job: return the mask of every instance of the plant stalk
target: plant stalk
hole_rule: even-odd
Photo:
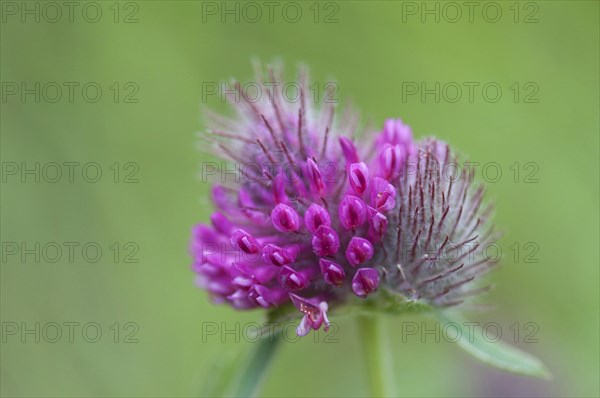
[[[391,353],[391,348],[388,336],[385,319],[380,316],[372,316],[362,315],[358,317],[358,328],[366,364],[370,387],[370,395],[373,397],[385,397],[394,396],[393,379],[393,363]]]

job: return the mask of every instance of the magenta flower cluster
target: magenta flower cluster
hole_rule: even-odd
[[[493,229],[487,225],[492,207],[483,207],[483,188],[475,185],[469,169],[460,166],[447,144],[433,139],[415,142],[410,128],[398,119],[388,119],[380,132],[362,131],[362,139],[356,139],[358,124],[353,112],[336,117],[333,106],[310,107],[307,98],[308,86],[306,74],[299,75],[302,88],[299,102],[291,103],[270,89],[283,80],[271,69],[268,76],[259,75],[259,82],[269,96],[251,100],[240,90],[238,100],[233,100],[238,116],[229,119],[214,114],[209,136],[218,155],[236,164],[241,178],[212,186],[212,198],[216,208],[209,225],[201,224],[194,227],[191,248],[198,285],[207,290],[215,302],[228,304],[242,310],[260,307],[269,309],[292,303],[303,316],[297,331],[300,336],[329,323],[327,312],[330,305],[340,305],[354,297],[366,299],[382,289],[437,307],[456,305],[490,287],[475,285],[474,280],[494,265],[479,249],[493,238]]]

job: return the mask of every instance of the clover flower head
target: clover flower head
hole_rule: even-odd
[[[294,305],[303,317],[296,331],[300,336],[329,323],[326,311],[349,300],[372,299],[382,289],[434,307],[454,306],[489,288],[480,286],[475,279],[496,264],[478,250],[495,236],[489,224],[491,208],[483,206],[483,187],[474,184],[472,169],[458,166],[458,160],[446,143],[430,138],[415,142],[410,127],[398,119],[387,119],[380,131],[357,138],[358,117],[349,111],[335,121],[333,104],[312,105],[307,99],[309,85],[306,72],[300,72],[300,101],[287,102],[276,88],[283,81],[278,70],[270,69],[265,77],[261,71],[256,78],[266,96],[251,100],[240,90],[239,101],[232,101],[237,113],[232,119],[213,114],[209,135],[217,155],[237,164],[241,177],[232,183],[212,186],[212,198],[216,208],[209,225],[201,224],[194,227],[190,249],[199,286],[207,290],[216,302],[228,304],[237,309],[267,308],[274,309],[286,305]]]

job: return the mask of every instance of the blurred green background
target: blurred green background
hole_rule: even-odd
[[[485,2],[477,2],[471,23],[466,12],[453,24],[454,11],[441,1],[439,17],[422,15],[424,4],[388,1],[296,2],[303,15],[295,24],[281,12],[286,4],[280,1],[270,22],[265,3],[258,3],[264,15],[253,23],[254,11],[240,3],[239,23],[232,14],[221,20],[223,8],[235,9],[235,2],[158,1],[78,3],[71,21],[63,5],[61,18],[43,2],[2,2],[1,51],[2,262],[1,267],[1,392],[3,396],[186,396],[199,394],[215,371],[215,359],[248,346],[229,335],[202,337],[202,323],[215,322],[233,330],[236,322],[262,321],[261,312],[242,313],[210,304],[204,291],[195,288],[187,249],[190,227],[210,216],[209,185],[196,178],[201,162],[213,159],[198,150],[196,132],[204,127],[199,111],[205,104],[224,112],[227,108],[216,95],[203,102],[202,82],[218,82],[234,76],[246,82],[252,79],[251,57],[268,62],[280,57],[290,74],[300,61],[310,66],[313,79],[322,84],[334,77],[342,103],[350,100],[378,127],[387,117],[399,117],[412,126],[417,138],[433,134],[448,141],[474,161],[499,163],[503,173],[498,182],[489,184],[489,195],[497,204],[496,224],[507,233],[501,241],[504,266],[492,276],[498,287],[486,299],[495,309],[470,315],[471,320],[499,322],[504,340],[513,341],[511,326],[517,321],[521,332],[518,345],[541,358],[555,376],[552,381],[533,380],[492,369],[473,360],[453,344],[413,338],[404,343],[400,336],[403,321],[432,323],[414,316],[388,320],[393,336],[397,391],[404,396],[599,396],[599,344],[599,2],[590,1],[499,2],[484,15]],[[308,338],[284,345],[263,390],[266,396],[359,396],[369,394],[358,338],[352,320],[341,320],[334,344]],[[444,98],[402,96],[405,83],[479,82],[473,102],[466,95],[453,104]],[[80,162],[71,184],[66,173],[56,184],[20,173],[23,161],[28,168],[53,162]],[[52,244],[36,263],[34,255],[11,254],[15,246],[36,244],[78,242],[72,263],[64,246],[61,260],[51,263]],[[97,162],[103,173],[98,183],[86,182],[81,175],[82,165]],[[52,104],[55,92],[49,82],[77,82],[72,103],[64,85],[61,99]],[[483,99],[480,86],[495,81],[504,91],[495,103]],[[84,99],[81,88],[91,81],[102,87],[102,97],[95,104]],[[82,246],[93,241],[103,249],[100,260],[94,263],[83,258]],[[95,321],[103,333],[97,343],[85,341],[80,328]],[[523,343],[527,322],[538,324],[537,343]],[[21,97],[21,82],[32,88],[40,81],[40,101],[32,93]],[[78,322],[72,343],[63,322]],[[55,332],[52,322],[63,325],[60,341],[51,344]],[[529,161],[537,166],[534,184],[525,178],[535,169],[524,168]],[[40,343],[22,328],[33,329],[40,324]],[[496,7],[502,12],[499,22],[491,23]],[[536,87],[535,104],[524,100]],[[515,82],[521,91],[517,102],[514,97]],[[521,171],[515,181],[514,162]],[[124,183],[128,176],[139,182]]]

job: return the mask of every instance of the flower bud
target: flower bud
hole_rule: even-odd
[[[321,258],[319,261],[320,268],[324,279],[327,284],[334,286],[341,286],[343,282],[345,277],[345,273],[343,267],[337,263]]]
[[[236,229],[233,233],[230,240],[233,246],[238,248],[245,253],[249,254],[253,254],[258,253],[260,249],[260,245],[256,239],[251,235],[245,231],[241,229]]]
[[[350,195],[346,195],[339,206],[339,218],[342,225],[349,230],[354,230],[365,222],[367,217],[367,207],[361,199],[355,196]]]
[[[380,159],[380,165],[383,175],[386,179],[390,179],[396,177],[399,173],[403,163],[405,159],[404,149],[399,145],[394,145],[386,144],[381,154]]]
[[[352,287],[353,291],[358,297],[365,298],[370,294],[376,291],[379,285],[380,279],[379,272],[373,268],[360,268],[356,273],[352,281]]]
[[[312,204],[307,210],[304,217],[305,224],[308,230],[313,233],[322,225],[331,226],[331,219],[329,213],[325,208],[321,206],[316,204]]]
[[[389,211],[395,207],[395,200],[397,192],[393,185],[384,179],[380,177],[374,177],[372,181],[371,196],[371,203],[373,207],[380,211]]]
[[[324,182],[320,171],[318,166],[312,159],[308,158],[306,162],[307,162],[307,172],[309,181],[312,191],[317,193],[318,195],[322,196],[325,194],[326,186]]]
[[[316,255],[320,257],[330,256],[334,254],[339,250],[340,244],[339,238],[337,233],[331,228],[324,225],[321,225],[315,232],[312,237],[311,242],[313,250]]]
[[[359,158],[355,147],[353,142],[347,138],[342,136],[339,140],[342,150],[345,159],[347,164],[350,164],[359,162]]]
[[[307,277],[305,272],[297,271],[288,266],[283,266],[280,271],[279,276],[279,282],[281,286],[289,290],[295,291],[305,289],[311,283]]]
[[[363,263],[373,257],[374,252],[372,244],[367,240],[363,238],[357,237],[353,237],[350,241],[346,251],[346,257],[350,264],[355,267],[358,265]]]
[[[298,230],[300,226],[300,221],[298,213],[291,207],[287,205],[279,203],[273,210],[271,214],[272,221],[274,226],[278,231],[283,232],[294,232]]]
[[[264,261],[275,266],[279,267],[290,264],[294,262],[298,253],[298,250],[296,246],[291,246],[284,248],[278,246],[273,244],[268,244],[263,247],[262,252],[262,256]]]
[[[369,170],[364,162],[350,164],[349,172],[349,176],[348,174],[350,184],[355,192],[360,195],[366,190],[368,182],[369,176]]]

